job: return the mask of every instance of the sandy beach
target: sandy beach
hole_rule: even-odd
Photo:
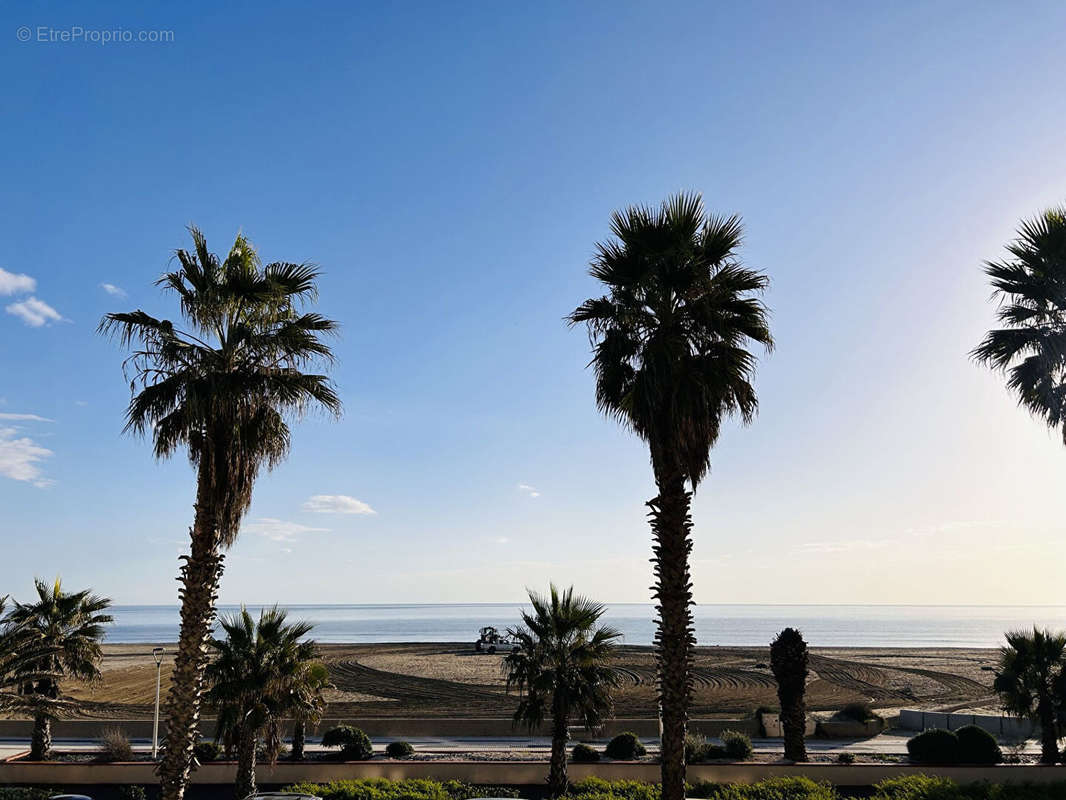
[[[518,697],[507,693],[500,655],[476,654],[468,643],[407,643],[395,644],[321,645],[322,660],[328,665],[335,688],[328,691],[329,717],[502,717],[511,715]],[[998,652],[992,649],[829,648],[812,650],[807,699],[811,711],[834,711],[849,702],[864,701],[879,709],[906,707],[946,710],[996,710],[991,687]],[[693,716],[704,718],[748,713],[761,704],[776,705],[776,691],[766,648],[704,647],[697,648]],[[69,693],[86,701],[86,716],[130,719],[151,716],[156,671],[150,644],[106,644],[102,680],[91,686],[71,685]],[[615,666],[623,674],[623,685],[615,695],[617,717],[650,717],[655,715],[654,658],[651,648],[626,646],[620,650]],[[169,683],[169,655],[162,670],[164,697]],[[163,644],[172,655],[175,646]]]

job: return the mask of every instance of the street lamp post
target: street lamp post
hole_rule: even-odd
[[[161,647],[155,647],[152,652],[157,664],[157,678],[152,743],[152,761],[156,760],[158,747],[158,737],[160,698],[161,674],[161,666],[163,658],[165,654],[165,649]]]

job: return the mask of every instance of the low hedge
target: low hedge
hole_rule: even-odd
[[[971,725],[952,731],[937,729],[929,729],[911,738],[907,743],[908,753],[911,760],[917,763],[934,764],[979,764],[984,765],[1000,763],[1004,758],[996,740],[990,733],[979,727]]]
[[[408,779],[397,781],[382,779],[359,779],[355,780],[338,780],[323,784],[307,782],[296,783],[285,788],[284,792],[316,795],[324,800],[470,800],[477,797],[495,797],[518,798],[518,792],[508,787],[475,786],[457,781],[440,781],[420,779]]]
[[[627,731],[614,736],[607,745],[604,752],[607,757],[613,760],[631,761],[646,755],[646,748],[635,733]]]
[[[599,752],[588,744],[580,743],[573,747],[571,754],[571,760],[576,763],[594,763],[600,761],[601,756]]]

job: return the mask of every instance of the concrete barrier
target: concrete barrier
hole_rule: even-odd
[[[953,730],[970,725],[976,725],[999,737],[1009,739],[1024,739],[1034,735],[1034,727],[1028,720],[1002,715],[983,715],[933,712],[916,710],[900,710],[898,727],[908,730],[920,731],[935,728]]]
[[[739,763],[688,766],[688,780],[718,783],[748,783],[776,777],[803,776],[841,786],[868,786],[888,778],[922,774],[948,777],[960,783],[987,781],[995,783],[1045,783],[1066,781],[1066,766],[1008,765],[982,767],[942,767],[883,764],[860,764],[846,765],[826,763],[798,764]],[[324,782],[341,779],[382,778],[397,780],[406,778],[453,779],[473,784],[496,785],[543,785],[548,768],[547,762],[410,761],[375,760],[368,762],[307,762],[257,766],[257,780],[262,787],[280,786],[299,781]],[[0,785],[91,786],[95,785],[152,784],[157,781],[152,763],[36,763],[18,761],[0,763]],[[572,781],[594,776],[610,780],[659,781],[661,767],[655,762],[619,762],[569,765],[568,770]],[[204,764],[192,774],[193,784],[232,784],[237,770],[233,763]]]

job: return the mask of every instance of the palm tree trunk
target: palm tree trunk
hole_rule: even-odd
[[[552,744],[548,782],[549,796],[554,797],[559,797],[565,794],[569,786],[567,772],[567,755],[566,748],[569,737],[568,728],[568,715],[559,703],[553,703],[552,734]]]
[[[691,494],[685,490],[683,473],[679,467],[669,463],[665,468],[656,470],[659,496],[648,502],[654,542],[656,580],[653,595],[657,600],[658,619],[655,639],[659,678],[659,694],[662,710],[661,773],[662,777],[662,800],[683,800],[685,795],[686,773],[684,743],[691,692],[692,649],[695,643],[691,611],[692,600],[689,564],[691,519],[689,513]]]
[[[806,720],[805,703],[803,693],[793,697],[788,698],[788,702],[782,704],[782,720],[784,739],[784,756],[786,760],[798,762],[807,762],[807,756],[805,746],[805,734]]]
[[[242,730],[238,742],[238,760],[235,787],[235,800],[241,800],[256,792],[255,769],[257,737],[255,730]]]
[[[304,759],[304,753],[306,733],[305,724],[303,720],[297,720],[294,724],[291,749],[291,758],[295,761],[300,761]]]
[[[1050,764],[1055,764],[1059,759],[1058,744],[1058,735],[1054,711],[1051,699],[1040,701],[1037,708],[1040,719],[1041,755],[1041,763]]]
[[[199,738],[198,726],[209,640],[211,634],[218,588],[223,566],[217,517],[211,498],[211,464],[206,455],[200,460],[194,523],[190,532],[191,544],[190,555],[181,557],[185,561],[180,570],[181,625],[178,645],[166,707],[167,723],[165,744],[159,771],[163,800],[182,800],[191,769],[194,748]]]
[[[32,734],[31,747],[29,761],[43,761],[49,756],[52,744],[52,737],[51,718],[45,714],[37,713],[34,718],[34,726]]]

